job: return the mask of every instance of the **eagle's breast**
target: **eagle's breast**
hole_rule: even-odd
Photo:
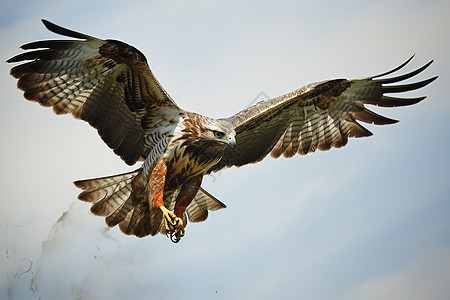
[[[166,182],[174,181],[169,185],[174,188],[192,178],[203,175],[208,170],[219,162],[223,155],[224,146],[220,145],[204,136],[203,132],[204,130],[203,117],[199,115],[185,115],[179,123],[174,132],[173,136],[164,156],[166,161],[167,169]]]

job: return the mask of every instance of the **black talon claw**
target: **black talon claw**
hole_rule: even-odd
[[[178,243],[181,239],[182,236],[180,236],[173,230],[167,230],[166,232],[166,236],[174,243]]]
[[[181,237],[178,237],[174,230],[167,230],[166,232],[166,236],[174,243],[178,243],[181,239]]]
[[[166,235],[173,243],[177,243],[182,239],[180,238],[176,235],[175,231],[171,230],[166,232]]]
[[[174,243],[177,243],[182,239],[180,238],[175,234],[174,233],[173,231],[170,236],[171,241]]]
[[[174,243],[178,243],[184,235],[184,228],[180,229],[177,227],[182,227],[183,222],[178,218],[173,217],[169,214],[164,216],[166,225],[166,236]]]

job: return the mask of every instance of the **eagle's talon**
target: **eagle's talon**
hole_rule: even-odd
[[[185,231],[182,225],[181,226],[177,228],[169,233],[170,234],[170,238],[173,243],[178,243],[185,234]]]
[[[169,237],[172,242],[175,243],[177,243],[182,239],[180,238],[172,231]]]
[[[178,243],[184,235],[185,233],[184,228],[177,228],[174,230],[167,230],[166,232],[166,236],[174,243]]]
[[[185,232],[182,220],[180,218],[180,221],[177,221],[177,226],[172,230],[167,231],[168,236],[171,240],[172,242],[177,243],[178,243],[185,234]]]
[[[165,221],[166,225],[166,229],[169,228],[175,228],[177,226],[178,222],[175,218],[174,220],[174,216],[170,215],[170,212],[164,216]]]
[[[179,240],[185,235],[185,231],[183,226],[181,223],[181,226],[175,230],[175,234],[177,239]]]
[[[173,237],[174,231],[172,230],[166,230],[166,236],[170,239],[172,240],[172,235]]]
[[[166,236],[170,238],[172,242],[177,243],[179,242],[181,238],[185,235],[183,220],[175,215],[174,213],[163,206],[160,207],[160,208],[163,214],[164,218],[166,232]]]

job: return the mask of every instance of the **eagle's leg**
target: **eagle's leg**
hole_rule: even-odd
[[[187,207],[191,202],[193,200],[199,189],[202,181],[202,176],[197,178],[196,178],[187,182],[183,184],[179,193],[176,199],[174,210],[175,215],[182,220],[185,211]],[[171,236],[172,241],[177,242],[185,235],[184,227],[182,221],[175,230]]]
[[[180,226],[184,229],[183,223],[182,219],[178,217],[171,211],[167,209],[164,205],[163,196],[165,184],[165,179],[167,172],[167,167],[164,160],[160,160],[157,164],[153,170],[148,182],[148,200],[152,199],[155,206],[159,208],[162,212],[165,225],[166,231],[168,235],[172,236],[174,231],[179,230]]]

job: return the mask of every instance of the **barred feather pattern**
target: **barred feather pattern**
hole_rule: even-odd
[[[226,208],[226,205],[210,194],[202,188],[200,188],[192,202],[187,206],[186,211],[190,222],[201,222],[206,220],[208,216],[208,211],[215,211],[221,209]]]
[[[208,173],[232,166],[240,166],[260,161],[270,154],[275,158],[282,156],[289,158],[297,154],[304,155],[320,150],[325,151],[333,148],[339,148],[346,145],[349,137],[365,137],[373,134],[363,126],[357,121],[379,125],[392,124],[398,121],[377,114],[365,107],[366,104],[388,107],[394,107],[412,105],[422,101],[425,97],[410,98],[394,97],[385,94],[392,93],[400,93],[419,89],[433,82],[438,76],[417,82],[405,84],[398,84],[404,80],[409,79],[420,73],[430,66],[432,61],[417,69],[399,76],[383,78],[405,67],[414,57],[410,57],[405,63],[390,71],[371,77],[351,80],[337,79],[310,84],[280,97],[260,102],[226,119],[234,123],[236,134],[236,148],[226,150],[221,161],[210,169]]]
[[[119,228],[126,234],[141,237],[149,235],[155,235],[159,233],[165,234],[165,228],[160,209],[149,210],[148,203],[145,192],[141,193],[132,194],[133,189],[132,182],[140,174],[142,174],[142,168],[138,170],[118,175],[93,179],[76,181],[75,185],[84,191],[77,197],[83,201],[92,203],[91,212],[96,215],[106,217],[106,222],[108,226],[113,227],[119,224]],[[186,212],[183,218],[186,226],[188,218],[190,222],[201,222],[206,220],[208,216],[208,211],[215,211],[219,209],[226,208],[226,205],[201,188],[186,209]],[[173,210],[175,205],[175,200],[181,188],[164,194],[164,204],[168,209]],[[132,195],[138,195],[141,197],[132,197]]]
[[[45,26],[53,32],[83,40],[51,40],[32,42],[21,47],[29,51],[10,58],[8,62],[23,62],[11,69],[11,75],[18,79],[18,87],[24,91],[24,97],[31,101],[35,101],[46,107],[53,107],[54,112],[59,115],[71,113],[75,117],[85,121],[98,130],[99,135],[108,146],[128,164],[132,165],[141,157],[146,157],[151,150],[151,144],[147,139],[147,134],[161,125],[161,120],[172,124],[177,123],[182,112],[158,82],[152,73],[143,54],[135,48],[120,41],[104,40],[72,31],[44,21]]]
[[[87,202],[94,203],[91,208],[91,212],[96,215],[103,216],[109,216],[114,212],[124,205],[124,204],[130,197],[132,189],[131,181],[139,174],[140,170],[139,168],[138,170],[118,175],[99,178],[95,179],[81,180],[74,182],[75,185],[83,190],[83,192],[79,194],[78,198],[83,201]]]
[[[167,167],[164,189],[164,205],[173,211],[178,194],[187,206],[183,217],[184,221],[201,222],[208,218],[208,211],[224,208],[224,204],[199,187],[204,174],[232,166],[239,166],[260,161],[270,154],[274,157],[291,157],[297,154],[304,155],[320,150],[326,151],[333,147],[338,148],[346,145],[349,137],[363,137],[373,134],[361,125],[358,121],[380,125],[398,122],[377,114],[366,108],[367,104],[385,107],[408,106],[422,101],[425,97],[410,98],[394,97],[388,94],[405,92],[419,89],[433,82],[437,77],[411,83],[399,84],[425,70],[432,62],[408,73],[393,77],[385,77],[401,69],[411,61],[412,57],[397,68],[379,75],[361,79],[336,79],[310,84],[279,97],[258,103],[228,118],[214,119],[187,112],[179,108],[159,83],[151,71],[144,55],[137,49],[120,41],[100,39],[60,27],[47,21],[43,21],[46,27],[53,32],[78,40],[50,40],[33,42],[22,46],[27,52],[14,56],[6,62],[21,62],[11,70],[11,75],[18,79],[18,87],[23,90],[25,98],[53,108],[54,112],[59,115],[71,113],[75,117],[86,121],[97,130],[104,142],[129,165],[145,157],[143,166],[135,171],[113,176],[75,182],[83,191],[79,196],[80,200],[92,203],[91,212],[104,217],[109,227],[118,225],[123,232],[141,237],[165,232],[161,210],[148,201],[147,184],[157,182],[147,180],[156,164],[160,161]]]

